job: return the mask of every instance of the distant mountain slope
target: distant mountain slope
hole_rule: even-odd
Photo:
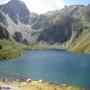
[[[33,19],[31,18],[32,23],[30,23],[33,29],[38,30],[38,29],[42,29],[42,31],[39,36],[37,40],[40,42],[41,41],[51,43],[49,42],[54,43],[64,43],[71,39],[73,32],[75,36],[72,38],[75,38],[79,36],[79,32],[80,33],[82,32],[84,28],[83,28],[84,26],[82,22],[83,21],[87,18],[86,17],[81,15],[85,14],[85,10],[83,10],[87,7],[83,6],[75,5],[77,6],[72,6],[66,7],[63,9],[59,11],[49,12],[46,14],[38,16],[39,15],[32,15],[34,16]]]
[[[88,38],[87,34],[83,34],[85,33],[83,32],[89,33],[90,31],[87,32],[86,30],[90,25],[90,5],[86,6],[82,5],[78,5],[64,6],[66,7],[60,10],[47,12],[48,13],[39,15],[35,13],[30,12],[24,3],[25,2],[23,2],[19,0],[12,0],[7,3],[3,5],[0,5],[0,25],[7,29],[8,33],[9,31],[10,36],[14,38],[15,40],[20,42],[21,44],[24,39],[25,43],[27,40],[30,44],[35,43],[42,44],[53,45],[55,44],[62,45],[66,48],[71,47],[76,47],[76,44],[78,44],[80,39],[79,40],[80,37],[84,38],[84,35],[86,35]],[[21,35],[22,38],[17,39],[17,37],[16,33],[20,33],[17,35]],[[89,39],[86,40],[89,41]],[[82,42],[81,44],[83,44]]]
[[[18,24],[18,20],[20,20],[20,22],[22,22],[24,24],[28,24],[29,19],[30,17],[30,13],[26,6],[22,1],[18,0],[12,0],[6,4],[0,6],[0,10],[6,14],[8,14],[10,18],[14,21],[15,24]]]
[[[44,41],[50,43],[63,43],[67,41],[71,38],[72,30],[72,29],[71,25],[72,21],[71,17],[67,16],[69,15],[65,16],[64,15],[60,17],[60,19],[59,17],[55,23],[49,24],[49,26],[45,27],[43,31],[41,32],[39,37],[38,40],[39,41],[43,40]]]
[[[4,28],[1,26],[0,27],[0,39],[6,38],[7,39],[11,38],[9,36],[9,35],[8,31]]]
[[[10,34],[12,36],[13,36],[15,32],[21,32],[22,36],[23,39],[27,39],[29,41],[30,40],[28,36],[30,36],[31,31],[29,30],[31,29],[29,25],[28,25],[30,17],[30,12],[29,11],[24,3],[25,2],[23,2],[19,0],[12,0],[7,3],[2,5],[0,5],[0,25],[6,28]]]
[[[0,61],[3,60],[10,59],[8,58],[13,58],[17,56],[21,56],[20,55],[22,52],[22,45],[21,45],[17,43],[11,39],[8,32],[4,27],[0,26]]]
[[[85,31],[80,34],[80,36],[73,41],[69,48],[71,51],[80,52],[85,53],[89,53],[90,55],[90,26],[86,29],[85,30]]]

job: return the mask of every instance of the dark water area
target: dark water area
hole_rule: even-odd
[[[77,53],[72,53],[65,50],[57,50],[52,49],[54,50],[40,51],[29,51],[27,52],[23,55],[22,56],[12,60],[2,61],[0,63],[0,73],[1,77],[6,77],[12,79],[18,79],[16,78],[22,79],[22,78],[26,79],[31,78],[33,80],[37,80],[42,79],[44,81],[55,83],[67,83],[72,85],[76,85],[80,86],[85,87],[88,89],[86,90],[90,90],[90,55],[88,55]]]

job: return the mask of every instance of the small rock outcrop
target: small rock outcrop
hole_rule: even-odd
[[[5,39],[9,39],[9,34],[7,30],[1,26],[0,27],[0,39],[7,38]]]

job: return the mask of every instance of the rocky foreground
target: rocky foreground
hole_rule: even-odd
[[[1,89],[0,90],[85,90],[83,88],[79,88],[77,87],[64,84],[56,84],[44,83],[46,82],[41,83],[37,81],[25,82],[27,81],[8,81],[6,82],[0,81],[0,87]]]

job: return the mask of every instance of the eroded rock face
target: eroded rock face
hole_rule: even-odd
[[[31,17],[32,19],[31,18],[32,23],[31,21],[32,28],[36,30],[41,29],[42,29],[42,33],[41,31],[40,34],[37,40],[37,41],[41,42],[40,41],[46,42],[57,43],[64,43],[71,39],[72,37],[73,39],[71,40],[73,40],[79,37],[79,36],[84,30],[84,26],[86,26],[85,23],[90,23],[90,5],[86,6],[82,5],[71,5],[73,6],[68,6],[64,8],[61,10],[49,12],[45,14],[39,15],[39,16],[35,14]]]
[[[2,12],[0,12],[0,26],[1,24],[6,26],[7,28],[8,24],[6,18]]]
[[[39,15],[35,13],[30,13],[26,6],[22,1],[18,0],[12,0],[6,4],[2,5],[0,5],[0,13],[4,13],[2,14],[0,14],[0,23],[2,22],[6,27],[5,22],[8,26],[7,29],[11,36],[14,36],[15,32],[20,32],[24,41],[22,42],[40,42],[42,41],[48,43],[65,43],[71,39],[72,37],[73,39],[71,40],[73,40],[79,37],[80,33],[82,33],[84,30],[84,23],[86,23],[90,22],[90,5],[86,6],[82,5],[78,5],[66,6],[61,10],[54,11],[48,12],[45,14]],[[21,42],[22,40],[18,40]],[[86,28],[88,28],[87,26]]]
[[[7,38],[5,39],[9,39],[9,34],[7,30],[1,26],[0,27],[0,39]]]
[[[86,15],[85,13],[86,19],[89,23],[90,21],[90,3],[86,8],[86,13],[85,11]]]
[[[12,20],[13,20],[15,24],[18,24],[18,20],[22,21],[20,22],[24,24],[28,24],[30,16],[30,13],[26,6],[22,1],[18,0],[12,0],[6,4],[0,6],[1,11],[9,15]]]
[[[65,16],[64,21],[63,20],[61,21],[56,22],[56,23],[51,25],[51,27],[45,28],[46,29],[41,32],[39,37],[38,40],[39,41],[43,40],[44,41],[50,43],[63,43],[67,41],[71,38],[72,30],[71,24],[72,22],[70,17],[69,16]]]

